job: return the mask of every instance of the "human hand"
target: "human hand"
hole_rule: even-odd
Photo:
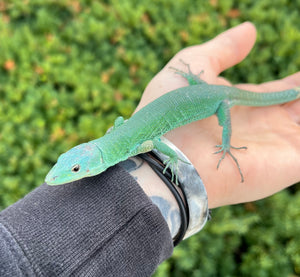
[[[214,146],[221,143],[221,133],[222,129],[219,125],[215,116],[180,127],[168,133],[166,137],[176,145],[190,159],[202,178],[207,191],[209,208],[257,200],[271,195],[299,181],[300,177],[300,130],[299,126],[300,118],[300,101],[295,101],[287,104],[265,107],[249,107],[239,106],[231,108],[233,134],[231,144],[236,147],[247,146],[248,150],[231,150],[238,160],[245,179],[244,183],[240,183],[240,177],[237,167],[231,158],[227,154],[218,171],[216,167],[221,154],[213,155],[216,150]],[[253,47],[256,36],[255,26],[247,22],[229,30],[221,34],[214,39],[204,44],[186,48],[177,53],[171,60],[152,80],[147,87],[139,104],[137,110],[146,105],[163,94],[180,87],[187,86],[187,81],[173,72],[170,67],[186,70],[180,60],[182,60],[190,65],[192,72],[196,74],[204,69],[204,73],[200,77],[210,84],[226,85],[231,86],[230,82],[218,76],[221,72],[243,60]],[[240,84],[235,86],[243,89],[258,92],[278,91],[295,87],[300,85],[300,72],[283,79],[258,85],[248,84]]]

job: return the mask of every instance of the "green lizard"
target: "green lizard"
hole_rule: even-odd
[[[243,183],[244,179],[238,162],[231,152],[231,148],[236,149],[246,149],[246,147],[234,147],[230,145],[231,132],[230,108],[235,105],[254,106],[266,106],[284,103],[300,98],[300,88],[291,89],[278,92],[264,93],[256,93],[227,86],[206,84],[199,76],[192,73],[189,68],[189,72],[175,71],[187,79],[189,86],[180,88],[167,93],[152,102],[134,114],[127,122],[122,117],[118,117],[115,121],[114,127],[102,137],[76,146],[60,156],[57,162],[47,175],[45,181],[49,185],[58,185],[68,183],[86,177],[97,175],[114,165],[130,157],[156,149],[169,157],[165,162],[165,170],[170,167],[173,179],[175,175],[178,161],[176,153],[164,143],[160,141],[160,137],[169,131],[186,124],[212,116],[217,115],[219,125],[223,127],[222,138],[222,144],[216,146],[221,149],[215,153],[223,153],[217,165],[217,169],[227,153],[231,156],[238,168]]]

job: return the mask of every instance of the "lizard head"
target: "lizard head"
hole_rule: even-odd
[[[100,173],[106,170],[108,166],[104,163],[101,149],[94,143],[84,143],[75,147],[64,153],[58,158],[57,162],[49,172],[46,177],[45,182],[49,185],[59,185],[72,182],[80,179],[86,177],[92,176]]]

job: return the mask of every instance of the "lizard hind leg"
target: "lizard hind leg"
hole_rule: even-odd
[[[190,66],[190,65],[186,63],[182,60],[180,58],[180,62],[184,64],[188,69],[188,72],[185,72],[176,68],[172,67],[169,67],[174,70],[176,74],[178,74],[183,77],[188,81],[189,85],[206,84],[206,82],[199,77],[204,73],[203,69],[199,74],[195,74],[191,71]]]
[[[230,142],[231,140],[231,129],[230,108],[230,102],[227,100],[223,100],[220,104],[216,112],[217,118],[218,116],[219,125],[223,127],[222,136],[222,144],[220,145],[215,145],[221,149],[216,152],[213,154],[217,154],[223,152],[223,153],[218,163],[217,168],[218,169],[220,165],[220,164],[225,157],[226,153],[228,153],[231,157],[237,166],[238,169],[241,177],[241,182],[244,182],[244,178],[239,164],[237,160],[233,154],[231,153],[231,149],[248,149],[245,147],[233,147]]]

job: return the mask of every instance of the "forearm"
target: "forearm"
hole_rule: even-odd
[[[16,253],[28,259],[33,271],[38,275],[60,276],[64,275],[83,276],[89,271],[99,276],[120,276],[120,271],[125,276],[146,276],[151,275],[159,264],[171,255],[172,249],[172,240],[167,226],[159,210],[151,201],[131,176],[119,167],[115,167],[102,174],[91,178],[81,180],[76,184],[54,187],[43,185],[15,204],[3,211],[0,215],[0,221],[16,241],[24,253]],[[0,240],[6,240],[2,236]]]

